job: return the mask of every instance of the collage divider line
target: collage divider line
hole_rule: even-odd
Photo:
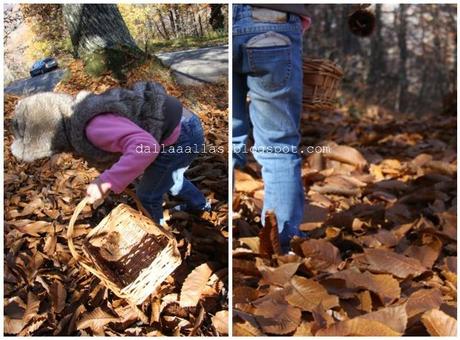
[[[233,71],[232,54],[232,45],[233,37],[232,33],[233,21],[233,4],[230,0],[228,3],[228,39],[227,37],[228,45],[228,78],[227,82],[228,86],[228,145],[228,300],[228,336],[233,337],[232,317],[233,295],[233,272],[232,251],[233,229],[233,169],[232,165],[233,157],[231,144],[232,138],[232,105],[233,100],[232,93],[232,87],[233,83],[232,76]]]

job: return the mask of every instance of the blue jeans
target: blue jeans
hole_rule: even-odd
[[[300,18],[296,15],[288,14],[286,23],[276,23],[256,21],[252,18],[252,5],[233,5],[233,121],[232,125],[233,167],[244,167],[246,160],[246,144],[250,126],[252,122],[254,140],[253,155],[262,168],[262,175],[265,187],[262,222],[267,210],[274,210],[277,218],[281,244],[285,251],[289,245],[289,241],[294,235],[303,236],[299,229],[303,217],[304,193],[301,178],[301,158],[298,151],[300,140],[299,128],[300,124],[302,100],[302,31]],[[282,35],[281,40],[288,41],[274,46],[269,44],[256,46],[248,43],[249,40],[266,32],[275,32]],[[247,95],[251,100],[247,106]]]
[[[191,163],[196,158],[204,143],[204,135],[200,120],[195,114],[191,116],[182,118],[180,135],[177,141],[173,146],[165,147],[156,159],[145,171],[140,182],[136,188],[136,192],[146,210],[150,213],[155,222],[162,223],[163,215],[163,195],[168,192],[172,195],[184,201],[188,208],[196,210],[201,210],[206,204],[206,200],[202,192],[183,175]]]

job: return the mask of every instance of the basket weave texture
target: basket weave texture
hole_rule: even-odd
[[[336,98],[339,85],[343,76],[343,72],[341,68],[328,59],[316,59],[304,58],[303,63],[303,110],[316,111],[331,110],[335,108],[337,102]]]
[[[87,203],[87,198],[84,198],[77,207],[69,224],[68,235],[69,248],[73,256],[81,266],[99,278],[103,284],[117,295],[136,305],[140,304],[159,287],[162,282],[181,264],[181,258],[176,241],[172,234],[136,210],[125,204],[120,204],[114,209],[95,227],[84,238],[80,251],[78,252],[73,242],[73,235],[74,225],[78,215]],[[136,200],[139,210],[143,210],[138,200]]]

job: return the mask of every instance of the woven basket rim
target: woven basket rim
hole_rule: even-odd
[[[304,57],[303,60],[303,70],[305,74],[305,69],[309,66],[315,67],[316,68],[320,68],[324,71],[328,71],[341,77],[343,76],[344,72],[341,66],[329,59],[312,58]]]
[[[129,213],[135,216],[146,223],[141,225],[147,228],[138,227],[148,233],[156,235],[160,233],[164,235],[169,239],[175,239],[171,232],[160,225],[155,223],[147,217],[138,211],[127,204],[123,203],[120,203],[105,216],[86,236],[86,239],[89,240],[94,237],[100,232],[108,228],[103,228],[109,224],[110,220],[115,217],[117,217],[113,215],[120,214],[124,214]]]

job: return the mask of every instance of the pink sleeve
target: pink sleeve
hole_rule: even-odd
[[[104,182],[110,183],[111,190],[116,193],[120,193],[136,178],[141,175],[144,171],[156,158],[160,150],[160,145],[151,134],[144,130],[127,118],[115,114],[108,113],[98,115],[89,122],[86,127],[86,135],[90,142],[100,149],[110,152],[122,153],[120,159],[110,168],[106,170],[100,175],[100,179]],[[146,152],[148,147],[151,152]]]
[[[306,33],[304,32],[309,29],[311,25],[311,18],[307,16],[301,16],[302,29],[302,33]]]

